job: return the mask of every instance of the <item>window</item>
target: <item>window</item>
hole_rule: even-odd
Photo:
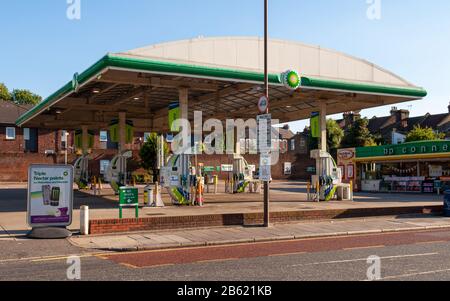
[[[7,127],[6,130],[6,140],[15,140],[16,138],[16,129],[13,127]]]
[[[68,148],[68,142],[69,132],[67,130],[63,130],[62,132],[61,130],[61,148],[65,150]]]
[[[151,133],[144,133],[144,143],[146,143],[150,137],[151,135]]]
[[[106,131],[100,131],[100,136],[99,134],[100,142],[108,142],[108,132]]]
[[[295,151],[295,139],[292,139],[291,142],[291,151]]]
[[[31,140],[30,139],[30,129],[28,128],[24,128],[23,131],[23,136],[25,141]]]
[[[110,161],[108,160],[100,160],[100,173],[101,175],[105,175],[110,164]]]
[[[37,153],[38,151],[38,130],[34,128],[24,128],[23,132],[24,140],[24,151],[27,152]]]

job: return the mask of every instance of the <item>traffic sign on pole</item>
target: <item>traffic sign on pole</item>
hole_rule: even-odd
[[[268,110],[269,106],[269,99],[265,96],[263,96],[259,99],[258,104],[258,108],[261,114],[266,114]]]

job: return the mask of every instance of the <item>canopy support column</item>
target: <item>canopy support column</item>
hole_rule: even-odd
[[[327,152],[327,130],[326,126],[327,114],[327,107],[326,103],[322,102],[320,104],[320,129],[321,135],[319,145],[319,149],[325,152]]]
[[[119,150],[118,148],[119,153],[121,153],[126,150],[126,112],[119,112]]]
[[[180,114],[180,118],[189,122],[189,108],[188,104],[189,100],[189,92],[188,88],[187,88],[181,87],[183,88],[179,88],[179,94]],[[189,173],[189,155],[185,154],[181,156],[182,164],[182,174],[187,176]],[[182,143],[187,146],[187,144],[186,140]],[[189,150],[185,150],[185,152],[189,152]],[[190,137],[190,135],[188,139],[192,138]]]
[[[88,154],[89,144],[89,139],[88,126],[84,125],[82,125],[82,153],[83,155],[87,155]]]

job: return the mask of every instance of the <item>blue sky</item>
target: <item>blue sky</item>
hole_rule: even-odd
[[[262,0],[93,0],[81,0],[81,21],[71,21],[66,16],[67,0],[0,0],[0,26],[2,34],[0,49],[0,80],[11,88],[24,88],[29,89],[45,97],[55,91],[72,78],[73,73],[82,71],[108,52],[122,51],[160,42],[203,36],[242,35],[262,35],[263,4]],[[381,20],[368,20],[366,13],[369,4],[364,0],[270,0],[270,36],[276,38],[294,40],[338,50],[366,59],[387,69],[428,90],[430,95],[424,100],[398,105],[399,108],[411,109],[413,116],[428,113],[446,112],[450,96],[450,0],[381,0]],[[390,107],[363,111],[363,115],[370,117],[388,114]],[[307,121],[293,124],[293,130],[302,130]]]

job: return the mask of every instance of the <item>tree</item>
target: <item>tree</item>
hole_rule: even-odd
[[[13,102],[20,105],[27,105],[32,104],[30,105],[35,105],[42,101],[42,97],[38,95],[27,90],[18,89],[14,89],[12,93],[12,97],[11,97]]]
[[[336,121],[332,119],[328,119],[327,122],[327,142],[329,151],[334,150],[340,148],[342,140],[344,137],[344,132]]]
[[[376,146],[377,144],[374,137],[370,132],[368,128],[369,122],[368,118],[361,118],[354,121],[353,123],[348,129],[345,134],[342,144],[343,147],[363,147]]]
[[[446,137],[444,133],[435,133],[432,128],[427,127],[423,128],[419,125],[416,126],[414,126],[413,130],[410,131],[407,135],[405,142],[427,141],[438,140],[442,140]]]
[[[141,165],[145,169],[152,172],[153,177],[154,181],[157,181],[158,172],[157,167],[158,135],[157,133],[152,133],[142,147],[139,154],[142,161]],[[164,141],[164,154],[168,156],[169,150],[169,145]]]
[[[4,83],[0,83],[0,100],[8,101],[11,100],[11,94],[8,89]]]
[[[326,124],[327,130],[327,150],[330,152],[337,149],[341,147],[341,142],[344,136],[344,132],[340,127],[336,121],[331,119],[328,119]],[[319,147],[319,140],[320,139],[311,137],[311,134],[309,129],[308,128],[309,134],[310,132],[308,144],[310,149],[318,149]]]

